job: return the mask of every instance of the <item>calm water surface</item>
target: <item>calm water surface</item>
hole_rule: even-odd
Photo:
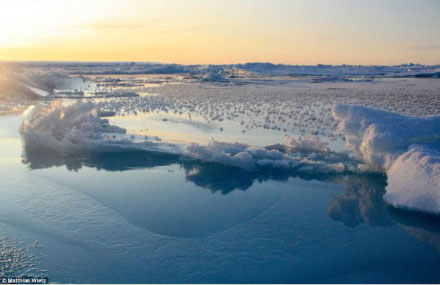
[[[213,164],[182,160],[175,156],[141,152],[133,152],[67,157],[41,153],[33,154],[22,151],[18,128],[22,118],[18,116],[2,116],[0,120],[0,242],[1,255],[9,258],[0,260],[0,273],[20,275],[24,272],[48,276],[51,282],[160,283],[296,283],[359,282],[440,283],[440,220],[436,217],[412,214],[389,208],[382,201],[387,179],[381,176],[306,176],[299,173],[260,172],[252,173]]]

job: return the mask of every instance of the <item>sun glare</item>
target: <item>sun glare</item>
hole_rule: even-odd
[[[83,0],[75,1],[63,1],[49,0],[43,1],[15,0],[6,0],[1,2],[0,17],[0,47],[4,48],[23,47],[34,47],[40,44],[50,44],[64,38],[68,38],[73,36],[77,36],[78,30],[97,19],[107,16],[98,13],[100,7],[104,7],[103,1],[92,1],[90,4]],[[107,1],[110,6],[112,1]]]

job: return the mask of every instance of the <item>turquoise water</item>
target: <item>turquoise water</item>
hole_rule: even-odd
[[[9,257],[0,260],[1,272],[8,275],[28,274],[47,276],[51,282],[77,283],[81,282],[94,283],[309,283],[440,283],[440,219],[436,217],[405,212],[387,207],[382,200],[387,180],[381,175],[365,176],[313,176],[289,172],[248,172],[214,164],[183,160],[175,156],[144,152],[124,152],[82,156],[64,157],[48,153],[26,153],[21,148],[21,141],[17,130],[22,118],[16,116],[2,116],[0,120],[0,169],[2,176],[0,183],[0,247],[2,255]]]

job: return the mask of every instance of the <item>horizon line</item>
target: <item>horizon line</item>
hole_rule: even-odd
[[[252,64],[270,64],[274,65],[295,66],[320,66],[318,65],[327,66],[381,66],[385,67],[402,66],[408,65],[431,66],[440,66],[440,63],[434,64],[427,64],[411,62],[403,62],[399,64],[388,64],[390,65],[382,64],[350,64],[346,63],[334,64],[323,63],[309,64],[300,64],[278,63],[267,61],[252,61],[248,62],[228,63],[216,63],[218,64],[206,63],[186,64],[171,62],[157,62],[153,61],[131,60],[116,60],[112,61],[92,60],[24,60],[0,60],[0,64],[7,63],[136,63],[153,64],[170,65],[193,66],[201,66],[205,65],[212,66],[237,65]]]

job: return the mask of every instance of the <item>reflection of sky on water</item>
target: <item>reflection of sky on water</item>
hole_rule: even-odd
[[[276,144],[283,143],[286,133],[279,131],[270,129],[256,128],[243,132],[240,121],[233,121],[225,120],[221,122],[215,121],[208,121],[204,118],[196,114],[189,115],[170,112],[158,111],[145,113],[140,111],[135,114],[128,114],[109,117],[110,124],[119,126],[126,129],[127,133],[137,135],[141,137],[145,136],[152,137],[159,137],[162,141],[170,143],[187,143],[194,142],[202,144],[206,144],[212,139],[219,141],[233,143],[238,142],[262,147]],[[341,140],[330,141],[326,138],[321,139],[328,142],[331,149],[338,152],[343,152],[345,149],[345,142]],[[301,134],[291,132],[287,135],[298,138]]]

